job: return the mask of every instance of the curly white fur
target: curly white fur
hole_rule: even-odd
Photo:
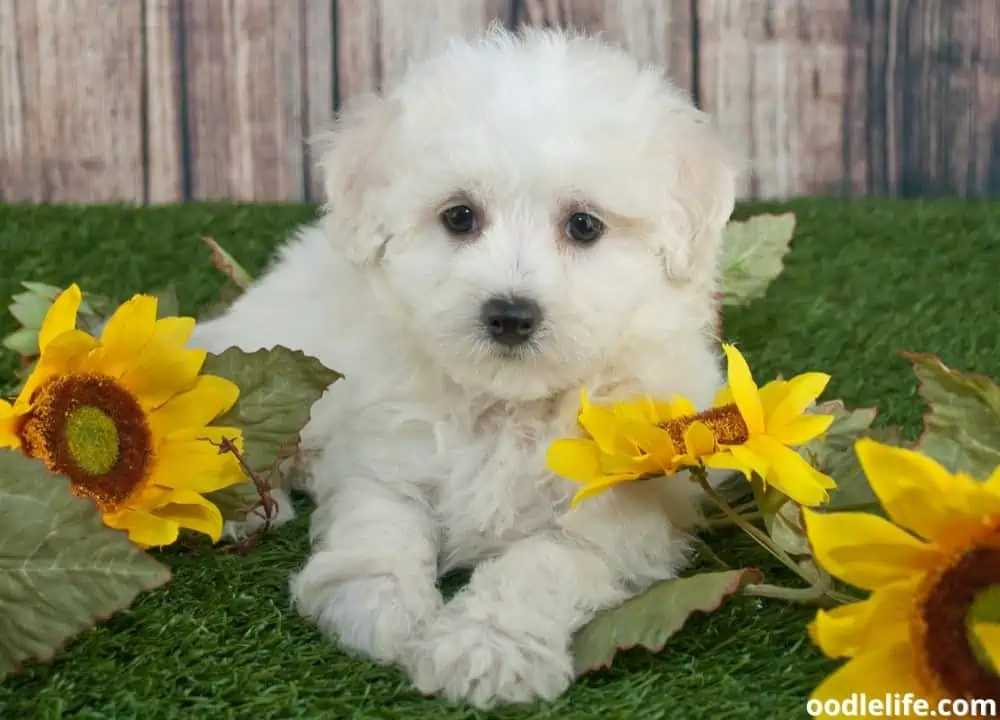
[[[659,580],[674,576],[686,560],[685,530],[697,518],[694,486],[681,479],[625,485],[568,511],[575,484],[546,472],[544,458],[550,440],[574,434],[581,386],[597,401],[645,393],[668,397],[680,393],[705,406],[721,383],[719,359],[712,336],[719,242],[734,203],[737,172],[705,117],[657,71],[596,40],[555,32],[494,30],[477,43],[456,42],[439,57],[415,65],[394,90],[350,107],[322,143],[322,163],[329,203],[319,224],[300,230],[271,268],[221,319],[201,325],[194,342],[211,350],[285,345],[308,352],[346,375],[314,406],[304,445],[317,451],[306,488],[318,504],[311,521],[312,554],[290,585],[297,608],[350,651],[405,667],[418,689],[482,706],[557,697],[571,682],[570,638],[596,612]],[[478,317],[483,302],[496,294],[531,296],[542,308],[545,320],[529,348],[512,356],[488,342]],[[463,198],[483,209],[482,233],[464,242],[448,235],[438,217],[453,198]],[[593,247],[575,247],[563,234],[568,211],[584,208],[604,221],[608,231]],[[459,566],[475,568],[469,586],[444,604],[436,583],[441,574]]]

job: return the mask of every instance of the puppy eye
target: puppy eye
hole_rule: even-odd
[[[603,235],[605,228],[604,222],[589,213],[577,212],[570,217],[567,223],[565,230],[566,236],[572,241],[579,244],[586,245],[594,243]]]
[[[478,228],[478,221],[476,212],[470,207],[466,205],[457,205],[446,209],[442,212],[440,218],[443,226],[451,233],[457,235],[463,235],[475,232]]]

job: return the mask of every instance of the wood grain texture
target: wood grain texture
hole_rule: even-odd
[[[187,116],[192,197],[196,199],[223,198],[297,201],[305,198],[303,118],[302,5],[290,0],[214,0],[210,2],[184,2],[183,9]]]
[[[693,94],[694,57],[692,4],[686,0],[520,0],[516,8],[515,23],[545,27],[566,27],[604,35],[609,40],[622,46],[642,62],[653,63],[664,67],[675,84]]]
[[[21,199],[80,203],[118,201],[141,203],[144,199],[143,184],[141,4],[127,0],[96,0],[86,3],[63,0],[4,0],[2,14],[4,29],[0,30],[4,48],[0,54],[4,128],[3,135],[3,197],[8,200]]]
[[[186,156],[183,139],[183,109],[184,77],[179,63],[182,31],[181,0],[143,0],[145,4],[144,31],[145,71],[146,201],[151,204],[173,203],[187,199],[190,190],[185,179]]]
[[[700,103],[713,116],[728,137],[738,145],[751,169],[742,192],[744,197],[772,198],[798,194],[834,194],[864,190],[864,157],[848,147],[847,128],[857,129],[858,117],[844,118],[850,98],[858,99],[855,78],[848,74],[866,63],[867,40],[855,32],[854,18],[849,3],[819,3],[808,0],[775,0],[765,3],[750,3],[739,0],[698,0]]]
[[[314,166],[316,159],[309,150],[309,140],[333,121],[336,108],[336,73],[334,49],[334,19],[336,11],[336,0],[303,0],[303,14],[304,42],[302,50],[304,106],[304,137],[306,144],[304,160],[304,172],[307,200],[318,201],[322,199],[322,186]]]
[[[883,99],[883,107],[870,118],[875,132],[872,153],[874,167],[872,189],[875,193],[907,196],[920,195],[953,195],[972,196],[1000,192],[1000,6],[993,0],[955,0],[943,4],[934,0],[877,0],[869,5],[869,18],[874,36],[887,38],[885,42],[873,44],[869,92]]]
[[[451,36],[472,37],[481,32],[493,22],[508,23],[510,14],[508,0],[408,0],[404,3],[393,0],[338,0],[337,48],[339,101],[344,104],[354,97],[378,90],[397,81],[405,71],[410,61],[426,58],[440,48]]]

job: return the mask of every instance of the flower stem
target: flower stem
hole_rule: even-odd
[[[812,579],[806,578],[796,562],[783,550],[779,547],[763,532],[742,516],[735,513],[722,495],[712,488],[708,481],[707,476],[703,468],[692,468],[691,473],[715,505],[731,522],[742,530],[798,576],[808,581]]]

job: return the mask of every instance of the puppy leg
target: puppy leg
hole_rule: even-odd
[[[564,517],[559,528],[515,542],[504,555],[478,566],[468,587],[451,600],[408,647],[403,662],[418,690],[428,694],[440,694],[452,700],[465,700],[482,709],[495,704],[557,698],[574,678],[570,646],[572,635],[600,609],[616,604],[656,580],[674,576],[686,558],[685,536],[670,523],[653,488],[635,484],[592,499]]]
[[[298,611],[313,620],[323,632],[336,638],[344,648],[380,662],[391,662],[398,659],[400,649],[420,625],[441,607],[442,599],[436,584],[438,544],[436,529],[425,505],[378,482],[358,478],[349,480],[331,496],[320,499],[312,519],[313,553],[302,570],[291,580],[291,592]]]

